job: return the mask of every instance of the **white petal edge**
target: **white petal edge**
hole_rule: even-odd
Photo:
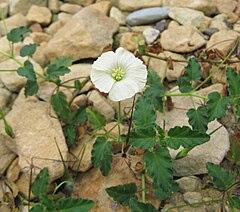
[[[110,73],[117,62],[116,59],[116,55],[113,51],[109,51],[109,52],[104,53],[92,64],[92,68],[96,70],[102,71]]]
[[[111,90],[112,87],[115,82],[115,81],[108,73],[101,71],[92,69],[91,73],[90,74],[90,78],[92,82],[95,86],[98,89],[102,92],[107,93]]]

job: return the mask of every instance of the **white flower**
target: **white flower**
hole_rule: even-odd
[[[90,76],[91,80],[97,89],[98,88],[101,92],[109,93],[109,98],[113,101],[119,101],[133,97],[137,93],[142,91],[146,83],[147,77],[147,68],[140,59],[136,58],[133,54],[121,47],[115,52],[111,51],[104,53],[93,63],[91,72]]]

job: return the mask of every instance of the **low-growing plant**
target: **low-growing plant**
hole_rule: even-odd
[[[120,48],[113,52],[104,53],[93,65],[93,69],[91,73],[91,79],[95,86],[101,91],[109,94],[109,99],[118,102],[117,123],[112,129],[106,130],[106,122],[105,117],[90,106],[79,107],[75,112],[71,110],[72,100],[68,101],[66,96],[60,87],[74,89],[74,97],[79,94],[83,86],[78,79],[74,79],[74,85],[69,85],[61,81],[60,77],[70,72],[69,66],[73,62],[68,58],[59,58],[51,62],[43,74],[35,71],[29,58],[23,64],[13,56],[13,44],[23,40],[25,34],[31,32],[25,26],[11,31],[7,36],[11,49],[10,54],[0,51],[2,55],[17,62],[20,66],[16,71],[21,76],[26,77],[25,95],[30,96],[36,94],[39,88],[37,77],[41,79],[55,84],[56,88],[51,98],[51,104],[63,126],[63,131],[69,146],[75,145],[77,138],[77,126],[85,125],[92,137],[96,137],[92,152],[92,165],[100,169],[102,175],[107,176],[110,172],[113,159],[113,144],[117,144],[122,146],[121,154],[123,158],[131,158],[141,149],[142,167],[140,171],[142,183],[139,189],[134,182],[127,184],[106,188],[106,192],[112,199],[120,204],[128,207],[133,211],[158,211],[155,207],[147,201],[146,180],[151,179],[152,190],[156,198],[163,200],[169,197],[177,188],[174,181],[172,164],[173,160],[177,160],[187,156],[192,149],[210,140],[210,135],[216,131],[207,133],[209,123],[224,116],[230,108],[233,112],[238,123],[240,122],[240,74],[227,64],[229,58],[234,50],[238,45],[239,39],[235,46],[224,59],[217,63],[217,67],[205,80],[201,81],[202,75],[201,65],[196,57],[189,58],[188,63],[183,74],[177,82],[179,93],[168,91],[157,74],[153,71],[147,71],[145,66],[129,52]],[[56,198],[47,194],[48,178],[48,172],[45,167],[39,174],[32,186],[32,191],[40,201],[30,211],[87,211],[93,206],[93,202],[89,200],[65,198]],[[234,174],[214,164],[208,162],[207,167],[209,174],[213,179],[213,186],[223,191],[222,205],[227,202],[231,208],[240,208],[240,197],[231,189],[239,184],[237,177],[239,168]],[[203,104],[197,107],[193,101],[193,107],[186,112],[189,119],[189,126],[174,126],[167,131],[165,117],[168,101],[177,96],[187,96],[201,99]],[[226,67],[227,89],[228,96],[221,96],[217,91],[206,96],[199,95],[196,91],[203,87],[213,75],[220,71],[221,67]],[[128,117],[121,114],[121,101],[134,96],[132,106]],[[33,55],[36,50],[36,44],[30,44],[23,47],[20,51],[20,55],[29,57]],[[183,148],[174,159],[170,157],[169,149],[177,150],[181,147]],[[121,122],[128,122],[128,133],[121,134]],[[162,124],[156,124],[157,112],[163,113]],[[114,137],[111,133],[114,128],[118,128],[118,135]],[[140,53],[145,54],[146,48],[141,46]],[[143,86],[145,89],[139,97],[135,95],[143,90]],[[141,193],[141,200],[138,199],[137,193]],[[4,120],[5,128],[8,123]]]

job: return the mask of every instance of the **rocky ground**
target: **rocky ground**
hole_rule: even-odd
[[[149,68],[155,70],[171,89],[187,64],[186,59],[192,55],[199,55],[204,50],[212,51],[223,57],[232,49],[240,34],[240,1],[234,0],[111,0],[7,0],[0,0],[0,11],[5,20],[8,31],[18,26],[28,26],[33,30],[23,41],[15,45],[15,55],[19,55],[19,49],[25,44],[36,43],[39,47],[31,59],[37,72],[42,73],[45,67],[52,59],[62,56],[71,56],[74,60],[74,64],[70,68],[72,72],[61,78],[65,80],[81,77],[89,77],[92,62],[105,50],[111,47],[121,46],[135,53],[139,43],[148,45],[157,44],[161,50],[157,55],[160,59],[144,56],[143,58]],[[75,163],[68,164],[71,170],[82,173],[76,180],[73,196],[93,199],[97,203],[92,211],[126,211],[128,210],[114,203],[103,190],[107,187],[120,184],[133,182],[140,183],[130,172],[123,158],[116,156],[109,177],[103,177],[98,169],[92,168],[91,161],[91,150],[94,140],[87,135],[81,136],[75,148],[68,149],[62,132],[61,123],[50,115],[52,111],[49,102],[54,86],[50,83],[42,83],[36,97],[25,98],[22,89],[26,83],[25,79],[19,76],[14,72],[1,72],[0,77],[0,106],[3,110],[9,123],[14,130],[16,137],[13,141],[6,136],[1,125],[0,142],[0,173],[5,175],[8,180],[15,183],[19,192],[27,198],[31,168],[38,170],[46,166],[49,167],[51,182],[63,176],[64,171],[55,141],[57,142],[64,160],[73,160],[79,157],[79,153],[86,140],[87,145],[81,166],[77,167]],[[222,194],[208,185],[208,178],[204,175],[207,171],[205,167],[206,162],[221,163],[229,150],[231,138],[234,132],[234,124],[229,113],[222,121],[226,126],[212,135],[210,141],[196,148],[185,158],[174,162],[174,173],[180,188],[169,200],[161,203],[161,207],[171,207],[219,198]],[[108,98],[97,91],[89,80],[84,87],[80,95],[74,100],[73,104],[76,108],[82,105],[91,104],[107,118],[109,128],[115,124],[116,106]],[[191,100],[187,97],[173,98],[175,108],[167,113],[167,128],[178,125],[189,124],[185,111],[191,107]],[[225,71],[223,70],[212,77],[210,86],[199,91],[203,96],[216,90],[225,96]],[[197,211],[205,212],[220,211],[220,205],[216,203],[191,207],[175,208],[168,211]],[[0,54],[0,70],[16,70],[19,65]],[[9,46],[5,35],[4,22],[0,20],[0,51],[9,52]],[[214,69],[214,64],[202,63],[205,78]],[[221,125],[217,120],[209,125],[209,133]],[[0,186],[0,202],[2,201],[6,191]],[[131,100],[123,101],[125,111],[131,104]],[[130,164],[134,170],[139,158],[135,158]],[[240,69],[239,62],[231,64],[238,72]],[[150,197],[155,206],[159,207],[160,203],[154,198]],[[63,90],[70,99],[72,95],[71,90]],[[174,60],[170,69],[167,58]],[[0,205],[0,210],[10,211],[6,207]],[[161,113],[157,119],[160,124]],[[177,154],[173,150],[172,157]],[[201,103],[196,100],[196,105]]]

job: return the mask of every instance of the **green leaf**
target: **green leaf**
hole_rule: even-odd
[[[63,129],[64,135],[66,139],[68,144],[71,146],[76,144],[76,130],[75,125],[74,125],[69,124],[65,125]]]
[[[148,72],[147,81],[147,85],[149,85],[150,86],[158,83],[162,81],[161,80],[159,76],[155,71],[151,70],[149,71]]]
[[[23,57],[27,56],[31,56],[35,53],[37,46],[36,44],[31,44],[23,46],[20,50],[20,56]]]
[[[175,160],[181,159],[187,156],[188,154],[195,146],[192,147],[188,148],[185,148],[183,149],[179,152],[178,152],[175,158]]]
[[[17,73],[21,76],[23,76],[27,78],[28,80],[32,81],[36,81],[36,74],[33,67],[32,63],[28,60],[24,62],[24,66],[17,69]]]
[[[144,129],[153,127],[155,123],[156,119],[156,114],[154,110],[153,105],[149,104],[149,102],[146,98],[142,97],[139,97],[137,101],[135,106],[135,110],[133,116],[133,121],[136,129]]]
[[[62,57],[58,58],[52,61],[51,64],[52,65],[56,65],[60,67],[60,66],[67,67],[71,66],[73,61],[71,57]]]
[[[236,136],[232,136],[230,150],[227,155],[227,159],[233,164],[240,164],[240,145],[239,138]]]
[[[36,205],[29,210],[31,212],[46,212],[46,210],[44,206],[42,205]]]
[[[95,129],[99,129],[103,128],[106,124],[106,120],[104,116],[100,113],[92,108],[89,108],[89,106],[86,110],[88,119],[90,122],[92,128]]]
[[[74,86],[78,92],[80,92],[82,88],[82,85],[80,81],[79,80],[75,80],[74,82]]]
[[[74,115],[74,122],[75,124],[84,125],[87,120],[87,116],[86,107],[84,106],[80,106],[77,110],[75,114]]]
[[[168,147],[169,147],[176,150],[179,149],[180,146],[182,146],[185,148],[189,148],[194,146],[199,145],[208,141],[209,141],[210,137],[209,135],[201,133],[197,131],[194,131],[190,128],[186,126],[181,127],[177,126],[175,127],[170,129],[168,133],[168,136],[164,139]]]
[[[112,197],[114,201],[116,201],[121,204],[126,206],[130,206],[130,202],[133,199],[137,200],[137,194],[136,196],[137,188],[137,187],[135,183],[132,183],[128,184],[111,187],[106,189],[106,191],[110,197]]]
[[[208,127],[208,111],[206,107],[202,106],[201,106],[196,109],[189,109],[187,113],[188,119],[189,117],[189,123],[192,127],[194,131],[195,130],[199,132],[204,133],[207,131]]]
[[[32,190],[33,194],[34,194],[38,197],[39,197],[43,196],[47,194],[48,183],[49,177],[48,169],[47,168],[43,168],[39,173],[36,178],[32,185]]]
[[[92,153],[92,157],[91,159],[94,167],[99,167],[99,168],[104,176],[107,176],[111,168],[112,158],[112,145],[111,143],[107,141],[105,137],[98,137],[95,142],[93,146]]]
[[[32,96],[38,92],[39,88],[38,83],[37,85],[37,81],[35,81],[27,80],[27,81],[24,92],[25,96]]]
[[[208,162],[206,166],[206,167],[208,171],[208,175],[212,177],[213,178],[213,182],[214,186],[220,190],[225,190],[230,186],[231,186],[234,180],[234,178],[233,174],[228,171],[220,166],[221,165],[218,165]]]
[[[62,198],[56,202],[56,209],[62,212],[87,212],[94,206],[94,202],[91,200],[84,199],[78,198]]]
[[[238,73],[233,69],[234,68],[228,67],[226,71],[227,80],[228,86],[229,84],[228,88],[229,94],[233,96],[239,97],[240,95],[240,74],[236,74]]]
[[[179,86],[179,89],[181,93],[187,93],[193,90],[192,86],[187,77],[179,77],[177,81],[177,85]]]
[[[213,121],[213,120],[221,117],[224,116],[227,110],[228,105],[229,107],[230,102],[228,97],[221,97],[219,93],[217,92],[213,92],[208,95],[208,99],[209,99],[206,106],[207,106],[208,110],[208,121]]]
[[[130,199],[129,204],[131,205],[129,206],[132,212],[157,212],[156,208],[151,204],[149,203],[145,203],[139,202],[135,199]]]
[[[23,27],[16,28],[11,30],[7,35],[7,39],[13,43],[17,43],[18,42],[23,41],[24,35],[29,32],[32,32],[32,30],[26,27],[22,26]]]
[[[232,196],[229,195],[228,198],[229,203],[232,208],[240,209],[240,197]]]
[[[201,79],[202,71],[201,72],[201,67],[199,63],[196,58],[192,57],[191,57],[188,62],[188,64],[186,68],[185,69],[185,75],[187,79],[191,82],[192,81],[196,82],[197,81],[200,79]]]
[[[156,133],[154,128],[148,128],[139,130],[136,131],[131,133],[129,139],[129,144],[135,147],[144,149],[148,149],[153,147],[156,143],[155,139]]]
[[[51,104],[54,110],[61,120],[66,123],[71,124],[73,119],[73,115],[70,108],[68,103],[67,100],[66,95],[61,91],[60,91],[55,94],[52,95],[51,100]]]
[[[173,181],[172,162],[172,161],[171,157],[167,148],[160,146],[159,145],[154,152],[145,152],[143,156],[143,160],[145,164],[147,174],[153,179],[154,183],[158,185],[158,190],[167,191],[171,190]]]

